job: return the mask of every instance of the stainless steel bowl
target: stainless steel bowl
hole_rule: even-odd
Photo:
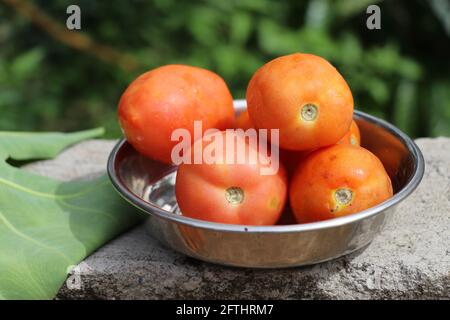
[[[350,253],[369,244],[392,214],[396,205],[410,195],[421,181],[424,171],[424,160],[419,148],[408,136],[389,123],[359,111],[355,111],[355,118],[361,131],[362,145],[380,158],[392,180],[395,194],[392,198],[376,206],[352,215],[315,223],[268,226],[251,226],[214,223],[185,217],[180,213],[176,201],[174,188],[176,167],[155,162],[140,155],[124,140],[120,141],[111,153],[108,163],[108,172],[115,189],[130,203],[148,214],[147,225],[152,236],[173,249],[192,257],[219,264],[244,267],[273,268],[298,266],[318,263]],[[244,100],[237,100],[234,105],[237,113],[245,109],[246,105]]]

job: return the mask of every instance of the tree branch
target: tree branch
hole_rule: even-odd
[[[134,71],[140,64],[138,61],[128,54],[118,51],[112,47],[94,42],[88,35],[79,31],[71,31],[61,24],[56,21],[49,15],[34,4],[26,0],[0,0],[16,10],[19,14],[28,19],[56,40],[68,46],[93,56],[98,59],[107,63],[115,65],[126,71]]]

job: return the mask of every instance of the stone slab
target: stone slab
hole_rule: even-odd
[[[79,265],[80,288],[70,289],[65,285],[60,290],[58,299],[185,299],[292,299],[307,298],[346,299],[380,299],[391,298],[402,299],[427,298],[450,299],[450,138],[424,138],[416,141],[423,152],[426,160],[425,176],[420,186],[409,198],[399,205],[393,218],[386,226],[382,233],[367,247],[351,255],[332,261],[313,266],[278,270],[259,270],[224,267],[198,261],[184,256],[162,246],[148,235],[142,225],[138,226],[102,247]],[[28,170],[63,180],[82,178],[87,179],[105,171],[107,157],[115,142],[111,141],[94,140],[81,143],[65,151],[56,159],[27,165]]]

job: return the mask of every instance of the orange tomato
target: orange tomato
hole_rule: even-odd
[[[391,197],[393,193],[391,181],[381,161],[369,151],[361,147],[347,144],[340,144],[314,151],[301,163],[294,174],[290,187],[290,204],[298,222],[302,223],[318,221],[343,216],[364,210],[380,203]]]
[[[245,152],[248,156],[244,163],[227,164],[222,156],[222,162],[209,164],[204,161],[200,164],[191,164],[183,163],[178,168],[175,188],[177,201],[183,215],[193,218],[222,223],[252,225],[274,225],[280,217],[287,197],[287,179],[285,171],[281,164],[275,175],[261,175],[261,168],[265,166],[261,160],[268,161],[266,156],[259,154],[257,149],[250,145],[244,137],[233,132],[229,132],[236,143],[243,143]],[[207,143],[212,135],[207,135],[193,144],[188,154],[192,155],[200,150],[205,153],[211,142]],[[237,150],[227,150],[224,143],[224,155],[229,152],[236,156]],[[248,159],[258,155],[262,157],[252,164]],[[226,133],[222,131],[216,135],[225,141]]]
[[[290,177],[293,174],[296,168],[313,150],[299,151],[292,151],[288,150],[280,149],[280,158],[286,168]],[[350,144],[360,146],[360,132],[358,127],[355,121],[353,119],[351,126],[349,130],[341,140],[339,140],[337,144]]]
[[[310,151],[294,151],[279,149],[279,156],[280,160],[284,165],[286,169],[289,176],[293,173],[295,169],[302,159],[303,159],[308,155]],[[250,128],[254,128],[253,123],[252,125],[247,109],[237,116],[235,128],[246,130]]]
[[[240,113],[236,120],[235,128],[238,128],[246,130],[252,128],[254,128],[253,124],[252,124],[247,110],[245,110]]]
[[[350,128],[348,131],[341,140],[339,140],[337,144],[350,144],[359,146],[361,144],[360,131],[355,121],[353,120],[351,124]]]
[[[182,65],[167,65],[152,70],[143,74],[131,83],[122,95],[119,104],[119,121],[127,139],[137,151],[150,158],[171,164],[171,150],[179,142],[170,140],[173,130],[180,128],[186,128],[193,136],[194,120],[201,120],[203,131],[211,128],[224,129],[232,127],[234,123],[233,99],[227,86],[221,77],[210,71],[200,68]]]
[[[302,159],[304,159],[309,153],[309,151],[293,151],[289,150],[279,149],[279,154],[280,160],[284,165],[286,169],[289,176],[293,173],[295,169]],[[253,123],[252,125],[247,109],[237,116],[235,128],[239,128],[245,130],[250,128],[254,128]]]
[[[263,66],[253,75],[248,86],[246,95],[250,119],[256,128],[280,129],[280,146],[285,149],[292,150],[309,150],[337,143],[349,130],[353,113],[353,98],[349,87],[341,75],[327,60],[314,55],[297,53],[274,59]]]

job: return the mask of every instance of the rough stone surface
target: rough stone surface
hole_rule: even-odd
[[[385,298],[431,298],[450,299],[450,138],[416,140],[426,159],[426,170],[424,178],[417,191],[399,206],[394,217],[379,236],[366,248],[346,257],[314,266],[279,270],[261,270],[230,268],[202,262],[189,258],[163,247],[146,233],[141,225],[107,244],[79,265],[81,289],[70,289],[64,284],[57,298],[66,299],[89,298],[109,299],[212,298],[269,298],[290,299],[305,298],[356,299]],[[64,180],[89,177],[104,172],[108,153],[114,145],[113,141],[94,140],[85,142],[65,151],[56,159],[27,166],[29,170]]]

